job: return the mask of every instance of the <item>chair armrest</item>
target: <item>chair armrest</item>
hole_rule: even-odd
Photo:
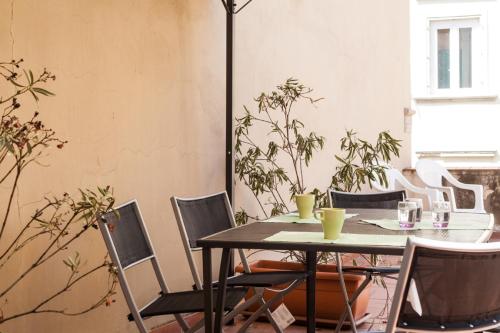
[[[451,187],[439,186],[428,186],[425,188],[436,190],[447,194],[451,202],[452,197],[454,203],[454,193],[452,188]]]
[[[482,193],[483,189],[483,186],[479,184],[469,184],[456,181],[456,183],[455,184],[451,182],[449,183],[451,183],[458,188],[474,191],[474,192],[479,191]]]
[[[483,186],[478,184],[466,184],[458,182],[458,183],[463,185],[462,187],[456,186],[459,188],[467,190],[470,190],[474,192],[474,201],[475,199],[474,210],[477,212],[485,213],[484,206],[484,201]],[[438,190],[447,193],[451,203],[452,207],[452,211],[457,211],[457,207],[453,190],[451,187],[447,187],[427,186],[430,188]]]
[[[454,177],[450,174],[446,174],[444,175],[443,175],[449,183],[458,188],[474,191],[474,192],[478,191],[482,192],[483,190],[483,186],[479,184],[469,184],[461,182]]]
[[[455,198],[453,190],[451,187],[437,186],[427,186],[427,188],[434,189],[447,194],[449,200],[451,204],[451,208],[453,212],[456,211],[457,207],[456,206]]]

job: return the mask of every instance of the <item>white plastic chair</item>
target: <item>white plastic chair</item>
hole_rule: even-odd
[[[372,184],[375,189],[381,192],[391,192],[397,190],[396,185],[398,184],[406,190],[426,196],[430,208],[433,201],[438,200],[439,196],[439,191],[436,189],[428,188],[424,188],[418,187],[409,182],[400,171],[394,168],[389,167],[385,170],[385,174],[387,179],[387,187],[386,187],[377,181],[373,182]]]
[[[446,193],[451,203],[452,209],[453,212],[472,213],[486,213],[484,207],[483,190],[483,186],[478,184],[466,184],[459,181],[453,176],[450,173],[443,165],[431,160],[419,160],[416,165],[416,170],[419,177],[428,187],[439,191],[439,200],[443,200],[443,193]],[[462,189],[469,190],[474,192],[475,200],[474,208],[469,209],[463,208],[457,208],[454,192],[452,187],[443,186],[442,179],[444,178],[455,187]]]

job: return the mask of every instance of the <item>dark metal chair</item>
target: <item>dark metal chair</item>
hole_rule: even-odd
[[[410,237],[407,243],[388,321],[386,332],[391,333],[398,331],[428,332],[447,331],[469,333],[490,330],[500,325],[500,288],[498,288],[498,276],[500,272],[500,243],[487,243],[481,244],[444,242]]]
[[[341,286],[345,298],[349,305],[340,317],[336,330],[338,333],[347,317],[349,317],[353,325],[353,330],[356,331],[351,307],[355,302],[361,293],[375,277],[395,278],[391,276],[399,273],[400,267],[369,267],[365,266],[351,267],[342,267],[340,254],[336,252],[336,257],[339,268],[339,275],[341,275]],[[405,190],[380,193],[361,194],[342,192],[328,189],[328,198],[331,207],[342,208],[356,208],[379,209],[397,209],[399,201],[403,201],[406,196]],[[343,273],[347,273],[365,275],[365,279],[353,295],[349,299],[343,278]]]
[[[406,193],[404,190],[379,193],[361,194],[336,191],[329,189],[328,192],[328,199],[329,197],[331,207],[346,208],[359,208],[382,209],[397,209],[399,201],[403,201],[406,197]]]
[[[170,292],[163,276],[137,203],[135,200],[116,208],[116,212],[110,212],[99,217],[99,226],[107,248],[113,263],[116,268],[117,276],[122,290],[131,313],[127,318],[131,321],[135,321],[141,333],[148,333],[143,319],[160,315],[173,314],[184,332],[194,332],[203,327],[203,319],[190,328],[180,314],[185,313],[204,312],[204,300],[202,291]],[[125,272],[129,269],[145,262],[151,262],[160,288],[160,294],[143,307],[139,308],[132,294]],[[244,288],[229,288],[226,297],[227,311],[235,306],[242,300],[248,289]]]
[[[216,194],[195,198],[184,198],[172,197],[171,200],[191,271],[195,282],[195,286],[198,290],[202,290],[202,283],[193,256],[193,252],[199,250],[196,244],[196,240],[215,233],[235,227],[234,216],[226,192],[221,192]],[[245,310],[253,304],[260,303],[260,308],[251,315],[238,332],[244,332],[261,314],[265,314],[275,330],[279,332],[283,332],[271,315],[269,308],[278,302],[288,293],[300,284],[307,277],[305,272],[288,271],[255,273],[251,272],[243,250],[237,249],[245,272],[239,275],[228,277],[227,286],[243,286],[252,287],[254,295],[244,303],[233,310],[227,317],[230,318]],[[278,291],[276,295],[266,302],[263,298],[264,289],[268,288],[286,284],[286,288]],[[274,287],[272,291],[277,291]]]

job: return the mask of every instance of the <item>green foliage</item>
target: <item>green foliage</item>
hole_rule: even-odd
[[[255,99],[258,107],[257,112],[252,113],[245,105],[243,117],[235,119],[237,123],[235,130],[236,139],[235,148],[236,153],[235,170],[237,177],[249,188],[259,204],[262,214],[266,218],[288,212],[287,206],[294,195],[307,192],[307,188],[305,184],[303,170],[310,164],[315,152],[324,149],[324,137],[312,132],[307,132],[304,123],[294,117],[294,106],[301,101],[313,105],[320,100],[311,97],[312,90],[299,83],[296,79],[290,78],[284,84],[277,86],[275,91],[268,93],[263,93]],[[259,216],[250,216],[243,209],[234,214],[238,224],[247,223],[249,219],[258,220]],[[263,128],[267,131],[266,142],[262,143],[250,132],[254,126]],[[283,195],[283,188],[287,189],[289,195]]]
[[[300,102],[305,102],[310,105],[315,105],[320,99],[311,98],[312,89],[304,86],[295,79],[288,79],[284,84],[277,86],[275,91],[263,93],[255,99],[258,107],[256,112],[251,112],[245,105],[243,117],[236,118],[235,171],[238,178],[251,192],[259,205],[261,214],[250,215],[245,209],[239,209],[235,215],[236,224],[245,224],[251,221],[266,219],[272,216],[288,213],[288,205],[295,194],[310,192],[315,194],[317,207],[326,207],[328,203],[326,193],[316,188],[308,190],[304,178],[304,171],[309,166],[314,154],[324,148],[325,138],[313,132],[308,132],[303,122],[294,116],[295,106]],[[332,178],[331,185],[335,189],[348,192],[359,191],[364,184],[377,180],[383,184],[387,183],[384,172],[385,166],[394,156],[399,156],[400,141],[395,139],[386,131],[380,133],[375,144],[371,144],[366,140],[358,138],[352,129],[340,141],[341,154],[335,156],[338,165]],[[296,251],[288,252],[286,259],[304,262],[304,253]],[[318,253],[318,261],[327,262],[332,260],[331,253]],[[268,134],[264,137],[260,137],[252,132],[255,127]],[[366,260],[374,263],[378,258],[371,257]]]
[[[366,140],[358,138],[356,132],[349,130],[344,138],[340,139],[342,155],[335,155],[336,160],[340,164],[336,167],[336,171],[332,178],[330,187],[339,191],[350,192],[355,192],[360,191],[363,185],[368,184],[371,189],[373,181],[377,181],[384,186],[387,186],[387,180],[385,174],[386,165],[390,162],[393,157],[399,157],[400,140],[395,139],[386,131],[379,133],[378,138],[375,144],[371,144]]]
[[[302,121],[294,117],[294,106],[301,100],[313,105],[320,100],[311,97],[312,89],[304,86],[295,79],[288,79],[284,84],[277,86],[276,90],[269,93],[262,93],[255,100],[258,107],[256,112],[251,112],[245,105],[243,117],[236,119],[235,172],[239,180],[250,189],[258,203],[262,215],[249,215],[243,208],[236,212],[235,219],[238,224],[244,224],[250,221],[287,213],[290,200],[295,194],[308,192],[307,186],[304,181],[304,171],[310,163],[315,152],[322,150],[325,144],[325,138],[313,132],[307,132]],[[376,180],[386,186],[385,166],[395,157],[399,157],[400,141],[392,137],[388,131],[380,132],[375,143],[359,138],[354,130],[348,130],[340,142],[341,153],[335,156],[337,163],[330,187],[340,191],[353,192],[360,191],[365,184],[371,185]],[[315,194],[318,208],[328,206],[326,193],[314,187],[309,192]],[[265,139],[251,134],[254,126],[267,131]]]

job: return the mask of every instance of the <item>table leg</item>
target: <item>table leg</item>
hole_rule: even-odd
[[[235,275],[235,273],[234,266],[235,268],[234,261],[234,250],[232,249],[230,250],[229,267],[228,278],[229,278]],[[233,318],[225,324],[230,325],[234,325],[235,323],[235,319]]]
[[[204,301],[204,325],[206,333],[211,332],[213,327],[212,324],[213,295],[212,277],[211,248],[206,248],[204,247],[202,251],[203,261],[203,279]]]
[[[307,332],[311,333],[315,332],[315,319],[316,312],[315,305],[316,273],[316,265],[317,255],[315,251],[306,251],[306,268],[307,272],[306,287],[306,296],[307,318]]]
[[[341,258],[338,252],[335,253],[337,264],[337,271],[339,275],[339,279],[344,298],[346,309],[349,319],[351,323],[352,332],[357,333],[356,324],[352,311],[350,304],[349,295],[348,295],[345,283],[344,276],[342,268],[342,263]],[[339,322],[338,326],[337,324],[336,332],[340,332],[341,327],[339,326],[343,325]]]
[[[227,278],[229,270],[230,258],[230,248],[223,248],[219,274],[219,280],[217,290],[218,290],[218,294],[216,306],[215,325],[214,333],[222,332],[223,324],[225,303],[227,282]]]

